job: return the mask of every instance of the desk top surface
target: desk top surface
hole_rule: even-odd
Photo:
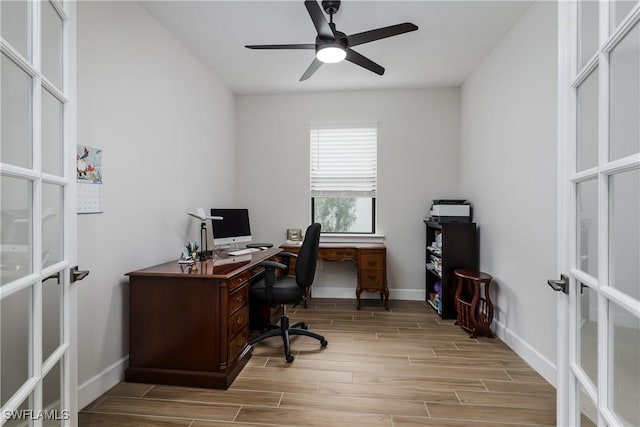
[[[271,248],[238,256],[231,256],[225,253],[218,254],[215,258],[197,262],[193,265],[184,264],[180,264],[176,261],[172,261],[143,269],[127,273],[126,275],[131,277],[142,276],[178,277],[187,278],[207,278],[224,280],[230,278],[247,270],[261,262],[281,252],[281,248]]]

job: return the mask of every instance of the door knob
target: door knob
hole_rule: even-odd
[[[566,294],[569,294],[569,290],[568,277],[563,274],[562,274],[560,280],[554,280],[552,279],[547,281],[548,285],[555,291],[560,292],[560,291]]]
[[[89,270],[78,270],[78,266],[75,266],[71,268],[71,283],[82,280],[89,274]]]
[[[59,272],[56,273],[51,275],[44,279],[43,278],[43,282],[48,280],[51,279],[56,279],[58,285],[59,284],[60,284],[61,277]]]

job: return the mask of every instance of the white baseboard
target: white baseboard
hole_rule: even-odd
[[[117,384],[123,380],[125,368],[128,366],[128,355],[127,355],[80,385],[78,388],[78,408],[81,409],[83,408]]]
[[[351,287],[329,287],[320,286],[316,287],[312,287],[312,297],[323,298],[355,299],[355,289]],[[390,295],[388,299],[424,301],[425,299],[425,290],[407,289],[390,289]],[[361,299],[379,299],[380,297],[379,293],[375,292],[362,292]]]
[[[557,368],[555,364],[548,359],[527,342],[502,323],[494,319],[493,324],[495,327],[494,333],[543,377],[553,386],[556,387],[556,382]]]

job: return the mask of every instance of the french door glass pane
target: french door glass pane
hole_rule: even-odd
[[[33,240],[32,235],[32,185],[31,181],[5,176],[0,176],[1,198],[1,224],[0,235],[2,259],[0,273],[0,285],[10,282],[33,272],[32,259]]]
[[[610,102],[611,106],[610,115],[610,159],[614,160],[632,154],[640,152],[640,29],[640,25],[636,25],[613,50],[610,57]]]
[[[638,392],[640,388],[640,341],[640,319],[611,301],[609,307],[611,328],[613,332],[610,337],[610,343],[609,347],[613,349],[612,353],[613,361],[609,363],[610,369],[611,383],[613,388],[612,399],[610,405],[625,426],[640,426],[640,409],[638,405]]]
[[[47,1],[42,3],[42,70],[45,77],[54,84],[57,88],[62,89],[63,63],[63,22],[53,5]]]
[[[1,162],[28,168],[32,167],[32,87],[32,78],[10,59],[2,53],[1,68],[1,85],[0,89],[1,99],[1,131],[0,158]]]
[[[43,88],[42,91],[42,166],[43,172],[53,174],[59,176],[63,176],[63,163],[62,159],[63,147],[63,104],[47,90]]]
[[[578,325],[580,329],[580,337],[579,363],[593,384],[597,386],[597,330],[598,326],[597,297],[597,293],[589,287],[585,285],[579,284],[581,288],[579,296],[579,312]]]
[[[45,183],[42,187],[42,204],[43,208],[42,217],[43,221],[42,226],[42,261],[43,267],[53,264],[62,260],[63,252],[63,188],[58,185]]]
[[[62,396],[61,381],[60,383],[62,371],[60,360],[46,375],[43,380],[43,408],[48,411],[49,420],[43,420],[43,427],[61,426],[64,421],[65,415],[62,411],[61,396]]]
[[[43,282],[42,289],[42,326],[43,334],[42,338],[43,344],[43,362],[61,345],[62,315],[61,307],[62,301],[62,289],[63,277],[60,276],[60,285],[56,279],[50,279]],[[61,275],[65,272],[62,271],[58,273]]]
[[[640,237],[640,188],[640,169],[629,171],[611,176],[609,180],[610,208],[609,218],[610,250],[609,259],[610,285],[618,289],[632,297],[640,300]]]
[[[637,0],[610,0],[610,32],[614,30],[622,21],[624,18],[632,9],[637,3]]]
[[[598,163],[598,90],[598,69],[590,74],[587,78],[577,89],[577,105],[578,109],[577,124],[577,171],[581,171],[596,166]]]
[[[0,406],[4,405],[7,401],[30,377],[32,355],[30,351],[30,339],[32,335],[30,316],[32,309],[32,300],[33,296],[32,287],[30,286],[3,298],[0,305],[0,354],[2,362],[0,366]]]
[[[579,55],[578,62],[581,69],[595,53],[598,47],[599,19],[599,5],[597,0],[584,0],[578,2],[578,13]]]
[[[597,427],[597,411],[596,407],[594,403],[589,397],[582,387],[580,386],[579,400],[580,402],[579,409],[580,407],[580,427]]]
[[[31,58],[31,42],[30,38],[31,34],[31,3],[23,0],[15,1],[2,0],[0,3],[1,25],[1,36],[15,49],[23,56],[30,61]]]
[[[578,252],[577,267],[582,271],[594,277],[597,277],[597,228],[598,214],[597,210],[598,204],[598,188],[596,180],[590,180],[577,184],[577,205],[576,209],[577,215],[577,248]]]

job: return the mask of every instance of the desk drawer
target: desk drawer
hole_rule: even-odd
[[[351,260],[356,261],[357,257],[357,249],[353,248],[320,248],[318,255],[318,258],[323,260],[330,261],[338,261],[336,262]]]
[[[384,254],[362,254],[360,258],[360,265],[363,270],[383,270],[384,264]]]
[[[264,267],[258,266],[254,266],[249,272],[249,279],[253,279],[259,276],[264,273]]]
[[[241,307],[247,304],[248,298],[248,292],[249,288],[247,284],[237,289],[229,295],[229,313],[232,314]]]
[[[380,290],[384,289],[384,274],[382,270],[361,270],[360,283],[362,290]]]
[[[242,333],[232,340],[229,345],[229,365],[231,366],[242,352],[246,348],[248,344],[248,329],[243,333]]]
[[[229,293],[230,292],[231,292],[241,285],[249,281],[249,272],[247,271],[233,277],[228,280]]]
[[[249,311],[248,306],[245,306],[230,317],[228,327],[228,331],[229,337],[233,338],[240,332],[244,330],[246,336],[246,332],[248,332],[249,316]]]

